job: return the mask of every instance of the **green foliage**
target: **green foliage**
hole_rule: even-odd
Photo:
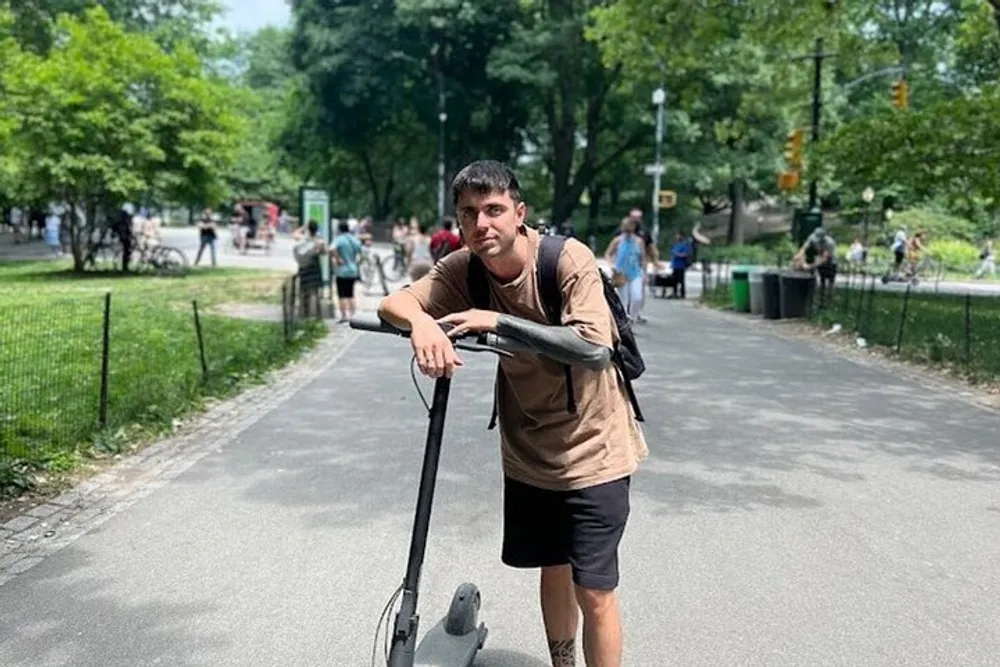
[[[922,209],[908,209],[898,213],[892,219],[891,227],[897,229],[904,225],[912,234],[921,229],[928,233],[929,240],[933,242],[945,239],[952,239],[970,243],[978,241],[975,228],[971,221],[937,211]]]
[[[981,261],[979,257],[981,248],[968,242],[957,240],[944,239],[928,242],[928,253],[937,261],[941,262],[946,270],[967,273],[974,273]]]
[[[37,200],[64,202],[87,215],[84,228],[73,234],[74,256],[80,269],[96,221],[97,206],[109,209],[119,202],[137,199],[156,185],[169,195],[187,202],[204,201],[221,195],[221,174],[233,158],[242,122],[233,112],[225,86],[204,76],[200,59],[192,50],[181,45],[171,53],[164,52],[150,37],[130,33],[112,21],[103,8],[89,9],[80,20],[63,15],[55,26],[57,41],[45,56],[23,53],[12,58],[12,65],[0,73],[0,85],[11,94],[6,107],[15,125],[9,136],[7,158],[14,162],[22,188]]]

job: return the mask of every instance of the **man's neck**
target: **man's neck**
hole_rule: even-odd
[[[518,233],[510,252],[501,257],[491,258],[484,261],[489,271],[501,282],[508,282],[519,277],[528,263],[529,247],[529,241],[526,233]]]

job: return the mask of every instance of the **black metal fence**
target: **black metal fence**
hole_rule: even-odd
[[[300,343],[314,339],[323,328],[319,303],[310,303],[311,287],[294,276],[283,281],[280,292],[234,309],[224,309],[221,305],[153,299],[143,295],[106,293],[0,308],[0,464],[17,461],[46,466],[54,458],[92,446],[111,446],[126,439],[136,427],[151,430],[168,427],[176,417],[204,397],[224,395],[236,386],[292,358]]]
[[[902,358],[930,364],[943,364],[956,369],[973,380],[995,381],[1000,379],[1000,296],[949,291],[947,285],[936,283],[920,286],[883,283],[881,276],[866,271],[849,271],[840,277],[833,292],[822,293],[817,287],[811,294],[807,309],[809,319],[825,327],[839,325],[842,331],[854,333],[861,344],[888,350]],[[718,262],[702,275],[702,300],[718,307],[732,307],[735,303],[732,287],[733,264]]]

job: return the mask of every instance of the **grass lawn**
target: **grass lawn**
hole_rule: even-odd
[[[840,286],[832,307],[814,313],[814,321],[824,328],[839,323],[844,331],[859,333],[869,345],[894,351],[899,342],[899,356],[909,360],[932,365],[943,365],[972,381],[995,383],[1000,377],[1000,297],[976,295],[970,296],[941,293],[911,292],[908,299],[903,291],[865,290]],[[732,308],[731,288],[725,282],[716,287],[714,283],[703,293],[700,301],[717,308]]]
[[[0,494],[20,491],[33,470],[65,472],[76,467],[82,457],[98,452],[115,453],[169,429],[179,416],[200,406],[205,398],[230,395],[248,383],[256,382],[268,371],[286,364],[320,337],[325,327],[319,322],[300,322],[291,341],[286,340],[281,313],[281,286],[288,273],[210,268],[196,269],[184,277],[97,275],[76,276],[68,273],[69,263],[47,261],[0,264]],[[102,360],[102,325],[107,292],[111,292],[107,424],[102,428],[99,422]],[[273,304],[274,321],[238,319],[217,313],[221,305],[244,304]],[[208,375],[203,378],[192,305],[195,298],[199,304]]]

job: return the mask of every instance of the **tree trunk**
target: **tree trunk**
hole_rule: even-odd
[[[592,250],[596,251],[596,235],[599,222],[600,205],[600,201],[604,191],[604,187],[596,183],[592,183],[588,186],[589,198],[589,204],[587,230],[588,244],[590,244]]]
[[[740,179],[734,179],[729,185],[729,196],[731,204],[730,209],[730,215],[727,233],[727,244],[732,245],[738,245],[742,244],[744,239],[743,220],[744,189],[746,184]]]

